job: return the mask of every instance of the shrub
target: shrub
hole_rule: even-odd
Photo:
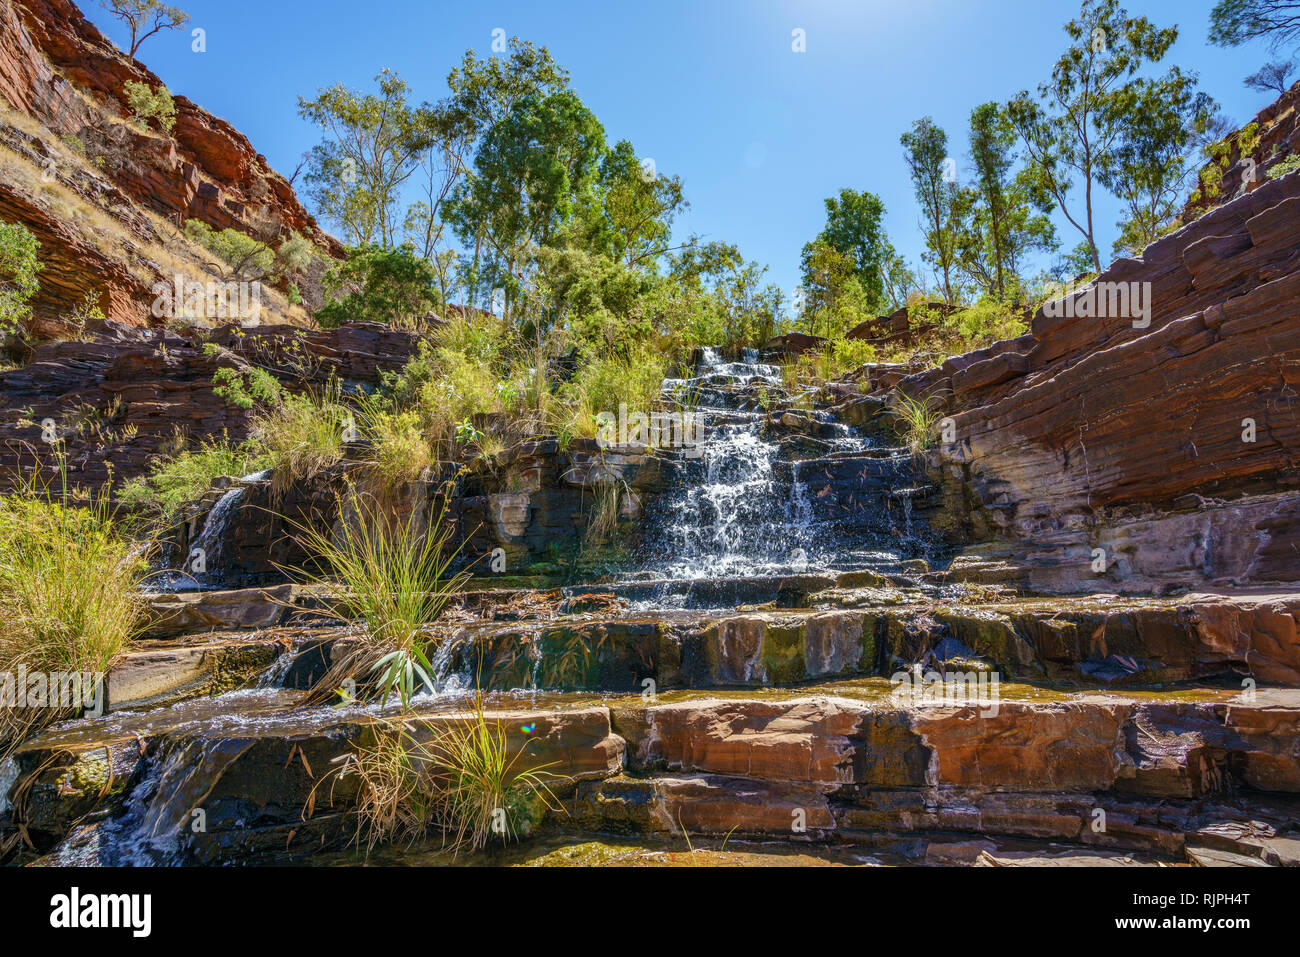
[[[141,82],[127,80],[123,89],[133,120],[143,128],[147,128],[150,119],[155,120],[164,131],[169,133],[173,130],[176,119],[176,109],[174,101],[167,88],[160,84],[156,91],[151,90],[147,84]]]
[[[541,767],[525,769],[518,766],[528,742],[512,753],[506,732],[499,721],[488,721],[481,698],[476,698],[471,716],[436,727],[425,749],[439,779],[433,793],[436,822],[443,828],[444,842],[455,851],[481,849],[496,835],[503,844],[528,832],[546,808],[559,809],[546,780],[550,775]]]
[[[23,224],[0,223],[0,338],[18,331],[31,315],[29,301],[40,287],[35,274],[43,268],[36,256],[41,244]]]
[[[195,449],[181,451],[173,457],[152,467],[148,478],[130,483],[119,490],[120,501],[127,507],[156,507],[168,523],[175,521],[184,507],[197,499],[212,487],[213,481],[220,476],[243,476],[266,468],[266,459],[247,447],[233,447],[223,441],[206,441]]]
[[[332,268],[323,281],[325,292],[333,300],[316,312],[316,319],[324,327],[335,327],[346,321],[371,321],[385,323],[397,328],[420,330],[425,329],[425,316],[441,304],[437,283],[437,272],[429,261],[417,255],[412,245],[404,245],[393,249],[367,246],[352,250],[345,262]]]
[[[340,461],[343,455],[343,430],[353,418],[341,404],[337,383],[318,391],[310,391],[302,395],[284,395],[280,402],[257,410],[251,419],[249,447],[273,471],[272,489],[278,495],[298,481],[311,477]]]
[[[257,405],[269,406],[279,403],[282,397],[282,389],[278,379],[268,371],[257,366],[244,373],[228,367],[217,368],[213,377],[214,393],[230,405],[247,410]]]
[[[1292,154],[1287,157],[1267,170],[1267,176],[1271,179],[1276,179],[1295,171],[1300,168],[1300,154]]]
[[[227,268],[227,274],[231,279],[250,281],[266,278],[276,281],[273,272],[276,262],[275,255],[269,246],[235,229],[214,230],[208,224],[196,219],[190,219],[185,223],[184,232],[187,238],[202,246],[218,258]]]
[[[961,339],[962,351],[983,347],[1000,340],[1015,338],[1023,334],[1028,329],[1023,311],[1019,307],[990,298],[986,298],[971,306],[951,313],[944,321],[944,327],[956,333]]]
[[[629,413],[641,412],[648,415],[660,405],[665,371],[662,358],[644,350],[627,357],[614,354],[589,354],[581,358],[578,370],[562,391],[568,403],[567,425],[575,435],[594,436],[597,431],[597,418],[602,412],[617,415],[621,403],[626,403]]]
[[[420,427],[420,414],[413,410],[397,411],[389,401],[375,397],[367,397],[359,403],[357,412],[363,434],[370,439],[372,448],[371,466],[381,488],[390,489],[415,480],[432,464],[431,450]]]
[[[833,371],[836,376],[842,375],[855,370],[864,365],[876,361],[876,350],[874,345],[859,339],[836,339],[832,344]]]

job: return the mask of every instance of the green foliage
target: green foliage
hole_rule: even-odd
[[[351,250],[345,261],[331,269],[324,281],[325,291],[333,300],[317,312],[316,318],[324,327],[335,327],[346,321],[374,321],[405,329],[424,329],[426,315],[442,305],[437,283],[437,273],[428,260],[417,255],[411,246],[403,245],[391,250],[374,245]]]
[[[347,423],[356,419],[340,401],[338,384],[332,384],[324,389],[299,395],[284,394],[278,403],[258,408],[251,417],[249,448],[274,471],[272,485],[273,492],[281,493],[295,483],[315,475],[340,461],[343,454],[343,433]]]
[[[13,673],[22,665],[30,672],[54,672],[88,674],[102,678],[141,630],[144,609],[139,587],[148,569],[143,550],[126,535],[104,494],[84,507],[53,498],[46,490],[33,485],[18,494],[0,496],[0,617],[5,623],[0,632],[0,672]],[[68,708],[0,708],[0,762],[6,758],[14,745],[40,727],[70,715]]]
[[[342,227],[344,241],[353,247],[393,246],[399,224],[397,209],[400,189],[416,169],[421,155],[431,147],[434,118],[428,107],[413,108],[408,104],[409,86],[396,73],[385,69],[376,78],[379,94],[362,93],[339,84],[318,91],[316,99],[299,98],[299,114],[319,128],[326,138],[311,151],[306,181],[312,198],[325,219]]]
[[[437,820],[444,832],[446,842],[456,851],[481,849],[495,837],[504,844],[529,832],[546,808],[560,809],[546,781],[550,776],[542,766],[527,767],[523,761],[527,742],[511,750],[507,731],[499,720],[489,721],[480,698],[476,700],[470,717],[436,727],[427,750],[435,767],[446,772],[446,784],[434,792]]]
[[[123,91],[134,121],[143,128],[147,128],[150,120],[156,121],[163,131],[169,133],[173,130],[176,119],[176,109],[174,101],[167,88],[160,84],[156,91],[150,89],[148,85],[142,82],[128,80],[124,84]]]
[[[364,842],[368,850],[380,842],[403,841],[413,843],[434,827],[442,831],[443,845],[454,854],[481,849],[496,837],[505,843],[529,833],[547,810],[560,808],[547,782],[552,776],[542,767],[523,760],[528,740],[512,750],[506,728],[497,720],[489,720],[481,696],[474,698],[469,714],[435,722],[419,722],[410,718],[376,722],[373,737],[357,743],[326,782],[349,776],[357,778],[357,844]]]
[[[475,155],[472,170],[448,207],[447,218],[467,246],[486,231],[491,253],[482,273],[491,286],[505,290],[507,311],[519,294],[517,270],[531,247],[549,245],[571,226],[590,218],[598,202],[596,187],[606,150],[604,129],[594,115],[571,90],[566,89],[544,95],[536,94],[521,97],[506,114],[486,132]]]
[[[1185,94],[1195,80],[1175,70],[1155,80],[1137,75],[1144,66],[1161,61],[1178,36],[1177,27],[1158,29],[1144,17],[1131,18],[1116,0],[1086,0],[1078,17],[1064,26],[1070,44],[1055,64],[1050,81],[1040,85],[1037,99],[1024,90],[1006,108],[1024,147],[1035,188],[1050,196],[1063,215],[1086,238],[1094,272],[1102,270],[1093,214],[1093,193],[1098,183],[1117,182],[1123,162],[1117,153],[1130,129],[1164,129],[1169,121],[1167,114],[1146,119],[1137,112],[1150,104],[1153,92],[1163,89]],[[1133,149],[1127,161],[1134,168],[1146,165],[1152,174],[1143,183],[1131,187],[1140,206],[1154,193],[1160,196],[1170,170],[1164,164],[1169,152],[1160,149],[1151,157]],[[1084,196],[1082,211],[1072,207],[1070,197],[1077,176]]]
[[[0,338],[20,330],[31,315],[30,300],[39,288],[37,273],[43,268],[37,257],[40,243],[23,224],[0,223]]]
[[[432,463],[432,451],[422,429],[419,411],[411,409],[399,410],[389,398],[377,395],[363,397],[358,403],[357,418],[361,433],[368,438],[371,446],[370,465],[378,487],[384,492],[419,478]]]
[[[233,228],[228,228],[217,231],[201,220],[191,219],[185,223],[184,232],[187,238],[203,247],[216,256],[226,268],[228,278],[245,281],[257,280],[265,277],[274,280],[275,254],[269,246]]]
[[[1016,132],[1006,112],[990,101],[975,108],[970,115],[970,158],[975,173],[974,186],[964,191],[961,220],[957,230],[957,257],[961,270],[987,294],[1006,301],[1023,295],[1021,273],[1026,255],[1034,251],[1050,251],[1058,246],[1054,227],[1047,215],[1051,201],[1034,183],[1033,177],[1025,170],[1013,173],[1018,157],[1014,149]]]
[[[953,275],[957,262],[957,245],[963,211],[961,190],[957,187],[953,160],[949,157],[946,133],[928,116],[914,122],[912,130],[903,134],[900,140],[919,204],[922,210],[928,259],[939,275],[946,303],[954,303],[957,292]]]
[[[637,158],[633,145],[628,140],[620,140],[602,159],[597,185],[598,200],[586,210],[587,221],[582,224],[583,244],[587,249],[597,250],[630,267],[651,260],[667,250],[673,219],[688,206],[680,178],[664,176]]]
[[[129,55],[135,57],[143,41],[165,29],[178,29],[188,22],[188,16],[182,9],[167,5],[158,0],[101,0],[101,6],[115,17],[127,25],[131,33]]]
[[[1099,180],[1126,203],[1126,216],[1118,223],[1121,233],[1115,244],[1116,251],[1134,256],[1172,228],[1181,205],[1184,186],[1191,173],[1194,135],[1206,129],[1217,107],[1209,95],[1195,92],[1195,79],[1174,66],[1162,77],[1156,79],[1138,78],[1115,91],[1110,108],[1127,119],[1113,150],[1111,162],[1100,170]]]
[[[955,333],[961,341],[958,351],[962,352],[985,347],[996,341],[1014,338],[1024,334],[1028,328],[1024,311],[991,297],[987,297],[966,308],[954,311],[943,320],[945,327]]]
[[[232,406],[248,410],[259,404],[265,406],[277,404],[281,398],[281,387],[279,381],[269,371],[255,366],[244,373],[228,367],[217,368],[213,377],[214,393]]]
[[[241,477],[267,468],[266,459],[247,447],[232,447],[225,441],[208,440],[195,449],[182,450],[174,456],[151,467],[148,477],[128,483],[120,491],[120,500],[124,506],[134,508],[152,507],[158,510],[165,522],[170,524],[179,518],[184,508],[195,501],[211,488],[215,479],[222,476]]]
[[[395,692],[405,709],[422,684],[432,687],[432,670],[427,652],[431,642],[424,630],[438,619],[451,594],[460,589],[469,575],[449,572],[458,551],[447,547],[450,530],[444,523],[445,512],[438,512],[426,528],[411,511],[402,522],[369,497],[356,496],[340,502],[340,513],[346,516],[338,533],[305,525],[295,526],[299,543],[323,564],[324,572],[303,568],[285,569],[298,579],[319,584],[338,582],[342,600],[326,612],[344,622],[359,620],[364,625],[362,646],[338,658],[315,688],[316,695],[332,695],[346,679],[370,679],[369,689],[382,704]]]
[[[1271,167],[1267,171],[1267,176],[1271,179],[1275,179],[1300,169],[1300,154],[1291,154]]]
[[[885,208],[878,196],[868,192],[859,193],[847,188],[841,190],[838,196],[825,199],[826,225],[813,242],[804,246],[801,257],[804,289],[812,309],[831,308],[839,290],[850,274],[857,280],[867,310],[874,314],[885,310],[887,303],[885,287],[887,269],[897,255],[885,234],[882,223]]]
[[[898,434],[915,454],[933,446],[936,440],[935,425],[939,418],[939,412],[930,398],[922,399],[914,398],[903,393],[894,393],[894,405],[891,410],[895,418],[895,428]]]
[[[832,352],[836,373],[841,375],[855,370],[863,365],[876,361],[876,348],[871,344],[859,339],[837,339],[832,342]]]
[[[1294,0],[1218,0],[1210,15],[1209,42],[1222,46],[1238,46],[1257,39],[1267,39],[1274,50],[1280,49],[1300,39],[1300,16]]]

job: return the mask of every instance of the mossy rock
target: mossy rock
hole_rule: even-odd
[[[807,679],[807,669],[805,651],[805,634],[803,626],[785,626],[768,623],[764,629],[761,659],[767,681],[772,684],[789,684]]]

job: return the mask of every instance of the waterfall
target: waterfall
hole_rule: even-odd
[[[915,550],[910,497],[902,496],[902,526],[889,500],[911,465],[903,450],[873,448],[870,441],[824,412],[791,407],[778,366],[761,363],[752,349],[739,361],[726,361],[716,349],[703,349],[693,378],[665,380],[666,396],[690,395],[706,428],[694,458],[677,461],[675,480],[647,508],[646,542],[640,576],[670,580],[656,592],[658,602],[690,592],[703,582],[721,579],[755,579],[811,572],[828,573],[869,568],[885,570],[901,562],[900,549]]]

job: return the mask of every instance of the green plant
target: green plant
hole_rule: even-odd
[[[1300,154],[1291,154],[1278,163],[1269,168],[1266,175],[1271,179],[1276,179],[1295,171],[1300,168]]]
[[[166,5],[159,0],[101,0],[101,6],[129,27],[131,36],[129,55],[134,58],[140,46],[148,38],[165,29],[178,29],[188,22],[188,15],[178,8]]]
[[[437,770],[440,779],[434,791],[435,818],[443,830],[444,840],[454,851],[482,849],[495,836],[504,844],[526,833],[545,810],[559,807],[546,780],[553,776],[544,770],[547,765],[524,768],[519,765],[529,741],[512,751],[507,733],[499,721],[488,721],[481,696],[476,696],[471,714],[466,718],[452,720],[434,727],[426,751]]]
[[[398,411],[388,399],[372,395],[361,398],[357,404],[357,416],[362,434],[369,438],[371,447],[370,466],[382,489],[391,489],[415,480],[433,464],[432,451],[421,430],[419,413],[413,410]]]
[[[340,501],[341,528],[335,535],[304,525],[296,526],[296,539],[319,563],[312,568],[285,569],[295,577],[320,584],[335,578],[341,589],[340,601],[328,613],[342,621],[362,621],[362,641],[350,653],[342,654],[313,690],[314,699],[328,698],[346,680],[368,679],[381,703],[395,692],[406,708],[421,683],[432,685],[432,670],[427,652],[430,642],[423,630],[437,620],[451,595],[469,578],[468,572],[450,573],[450,568],[459,551],[448,548],[449,530],[445,524],[445,506],[425,528],[412,511],[403,522],[389,515],[368,495]]]
[[[119,499],[125,507],[157,507],[166,523],[174,522],[185,507],[211,488],[214,480],[221,476],[243,476],[266,468],[266,459],[245,446],[233,447],[225,441],[209,440],[194,449],[183,449],[172,457],[153,466],[148,477],[124,485],[119,491]]]
[[[837,376],[842,376],[876,360],[876,350],[874,345],[859,339],[838,339],[833,341],[832,346],[833,372]]]
[[[156,91],[143,82],[129,80],[124,83],[123,91],[134,121],[143,128],[147,128],[149,120],[155,120],[164,131],[169,133],[173,130],[176,120],[176,105],[166,86],[160,84]]]
[[[279,381],[268,371],[259,367],[254,367],[245,372],[228,367],[220,367],[213,375],[214,393],[232,406],[248,410],[257,405],[274,406],[282,400],[282,390]]]
[[[0,338],[18,331],[31,315],[29,301],[39,288],[37,273],[43,268],[37,257],[40,243],[23,224],[0,223]]]
[[[142,629],[144,607],[139,587],[147,571],[146,548],[129,540],[110,505],[107,493],[92,497],[86,506],[68,504],[66,495],[58,499],[34,482],[17,494],[0,497],[0,621],[0,673],[12,675],[23,665],[29,674],[88,675],[99,682]],[[40,727],[79,712],[79,707],[5,707],[0,708],[0,763],[6,758],[10,747]]]
[[[488,718],[481,696],[476,696],[469,714],[426,723],[407,718],[378,720],[369,734],[338,760],[338,768],[316,786],[331,781],[331,794],[348,775],[357,778],[357,845],[364,843],[368,852],[380,843],[395,841],[414,843],[434,827],[441,829],[443,845],[455,854],[483,849],[495,836],[504,844],[527,833],[546,810],[561,808],[549,786],[547,765],[523,767],[521,761],[529,741],[514,750],[501,723]],[[315,790],[307,806],[314,807]]]
[[[282,395],[280,402],[256,410],[251,417],[249,447],[273,469],[272,490],[277,496],[295,483],[318,474],[343,458],[343,431],[354,417],[341,403],[339,385],[335,382],[320,390],[310,390],[302,395]]]
[[[190,219],[185,222],[184,233],[187,238],[213,253],[226,267],[228,277],[235,280],[258,280],[265,277],[275,282],[276,255],[269,246],[235,229],[215,230],[202,220]]]
[[[961,338],[962,351],[984,347],[996,341],[1014,338],[1024,333],[1028,327],[1025,314],[1019,307],[990,298],[984,298],[973,305],[953,312],[943,319],[943,327]]]
[[[92,291],[87,291],[84,295],[81,303],[72,310],[66,322],[66,336],[71,339],[81,339],[85,334],[88,327],[92,324],[102,324],[107,317],[99,305],[100,298],[98,294]]]
[[[394,327],[422,331],[425,327],[425,316],[440,305],[436,271],[429,261],[417,255],[412,246],[405,245],[391,249],[371,245],[351,250],[346,261],[332,268],[324,280],[324,290],[331,299],[315,316],[322,327],[335,327],[346,321],[370,321],[386,323]]]
[[[917,453],[932,446],[935,442],[934,426],[939,417],[938,409],[932,407],[930,398],[917,399],[900,392],[895,394],[894,403],[891,411],[895,417],[895,429],[913,452]]]

